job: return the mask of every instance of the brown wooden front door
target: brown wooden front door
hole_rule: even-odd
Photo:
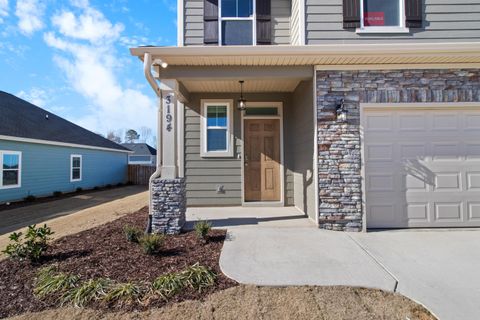
[[[245,197],[245,201],[281,201],[280,162],[280,120],[276,119],[245,119],[244,127],[245,129],[244,135],[245,139],[244,160],[244,175],[245,179],[244,183]]]

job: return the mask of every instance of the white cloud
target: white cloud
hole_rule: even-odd
[[[42,1],[36,0],[17,0],[15,15],[19,18],[18,26],[21,32],[27,35],[31,35],[36,31],[40,30],[44,27],[43,16],[45,12],[45,5]]]
[[[9,15],[8,10],[9,12],[9,4],[8,0],[0,0],[0,23],[3,23],[4,20],[3,19]]]
[[[52,20],[53,25],[58,28],[59,32],[63,35],[75,39],[86,40],[92,42],[101,42],[105,41],[110,42],[119,37],[124,28],[123,24],[113,24],[105,18],[103,14],[97,10],[87,7],[86,6],[83,13],[77,17],[73,12],[65,11],[53,17]]]
[[[123,27],[118,24],[113,24],[99,11],[89,6],[85,6],[78,15],[70,11],[65,11],[54,16],[52,21],[56,31],[44,33],[44,41],[51,47],[60,51],[53,59],[65,74],[71,86],[87,100],[90,105],[88,115],[76,120],[75,122],[95,132],[105,132],[121,128],[138,128],[144,126],[155,128],[156,110],[153,98],[146,95],[136,89],[123,86],[120,81],[116,72],[122,67],[121,59],[115,55],[114,43],[119,41]]]
[[[23,90],[17,93],[17,96],[33,104],[42,108],[45,108],[49,100],[47,92],[45,90],[35,87],[28,91],[29,92],[23,91]]]

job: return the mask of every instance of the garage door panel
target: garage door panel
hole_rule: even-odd
[[[374,129],[364,128],[364,157],[367,228],[438,227],[465,227],[480,226],[480,111],[465,110],[461,111],[416,110],[379,112],[370,119],[367,111],[363,119],[369,119],[368,123],[362,122],[363,126],[373,123]]]

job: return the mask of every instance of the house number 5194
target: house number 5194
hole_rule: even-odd
[[[165,99],[166,99],[166,112],[165,116],[166,122],[167,124],[166,129],[169,133],[173,128],[172,123],[173,118],[171,112],[171,95],[167,95]]]

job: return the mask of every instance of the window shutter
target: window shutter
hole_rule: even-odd
[[[358,28],[361,26],[360,22],[361,18],[360,11],[360,0],[343,0],[343,28],[348,29],[354,28]]]
[[[218,34],[219,36],[218,23],[218,0],[204,0],[204,44],[219,44]]]
[[[421,28],[422,26],[423,19],[422,0],[405,0],[405,5],[406,27],[415,28]]]
[[[256,29],[257,37],[257,44],[261,44],[266,45],[271,44],[271,0],[256,0],[256,21],[257,31]]]

